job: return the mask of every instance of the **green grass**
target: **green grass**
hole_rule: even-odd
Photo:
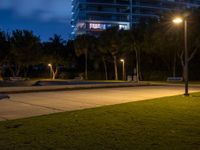
[[[78,111],[61,113],[45,116],[31,118],[4,122],[0,122],[0,149],[4,150],[11,149],[29,150],[33,149],[50,150],[60,149],[69,150],[138,150],[155,150],[159,149],[174,150],[200,150],[200,93],[192,94],[192,97],[185,97],[181,96],[169,97],[145,101],[136,102],[118,105],[102,107]]]

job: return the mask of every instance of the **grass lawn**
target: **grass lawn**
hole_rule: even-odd
[[[103,107],[78,111],[61,113],[45,116],[31,118],[4,122],[0,122],[0,149],[3,150],[12,149],[29,150],[33,149],[50,150],[62,149],[67,150],[138,150],[155,150],[159,149],[174,150],[200,150],[200,93],[192,94],[192,97],[187,97],[179,96],[156,99],[147,101],[143,101]]]

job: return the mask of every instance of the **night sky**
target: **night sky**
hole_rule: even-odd
[[[41,40],[46,41],[54,34],[58,34],[62,36],[63,39],[66,39],[70,37],[71,31],[70,23],[71,7],[71,0],[0,0],[0,30],[6,31],[10,32],[15,29],[25,29],[32,30],[35,34],[40,36]]]

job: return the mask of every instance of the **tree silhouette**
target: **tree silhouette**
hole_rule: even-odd
[[[35,64],[38,64],[39,57],[40,57],[39,53],[40,47],[40,39],[39,37],[34,35],[33,32],[25,30],[16,30],[12,32],[11,41],[11,49],[9,55],[9,67],[11,71],[13,76],[19,76],[21,71],[24,69],[24,74],[26,77],[26,73],[28,66]]]
[[[95,44],[95,37],[94,37],[90,35],[84,34],[85,35],[81,35],[77,36],[77,37],[74,42],[76,55],[79,56],[84,55],[85,57],[85,78],[87,81],[88,77],[88,55],[91,54],[94,48]]]
[[[61,37],[61,36],[55,34],[54,36],[49,39],[49,42],[47,42],[43,43],[43,64],[44,62],[47,66],[48,65],[48,63],[51,70],[52,74],[52,78],[54,81],[57,77],[59,72],[59,69],[61,65],[65,65],[67,62],[66,50],[64,45],[64,41]]]

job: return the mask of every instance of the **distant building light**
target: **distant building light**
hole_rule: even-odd
[[[93,29],[104,30],[106,29],[106,24],[94,23],[90,23],[89,25],[89,29]]]
[[[128,30],[129,29],[127,25],[123,24],[124,25],[120,24],[119,27],[120,31],[121,29]]]

